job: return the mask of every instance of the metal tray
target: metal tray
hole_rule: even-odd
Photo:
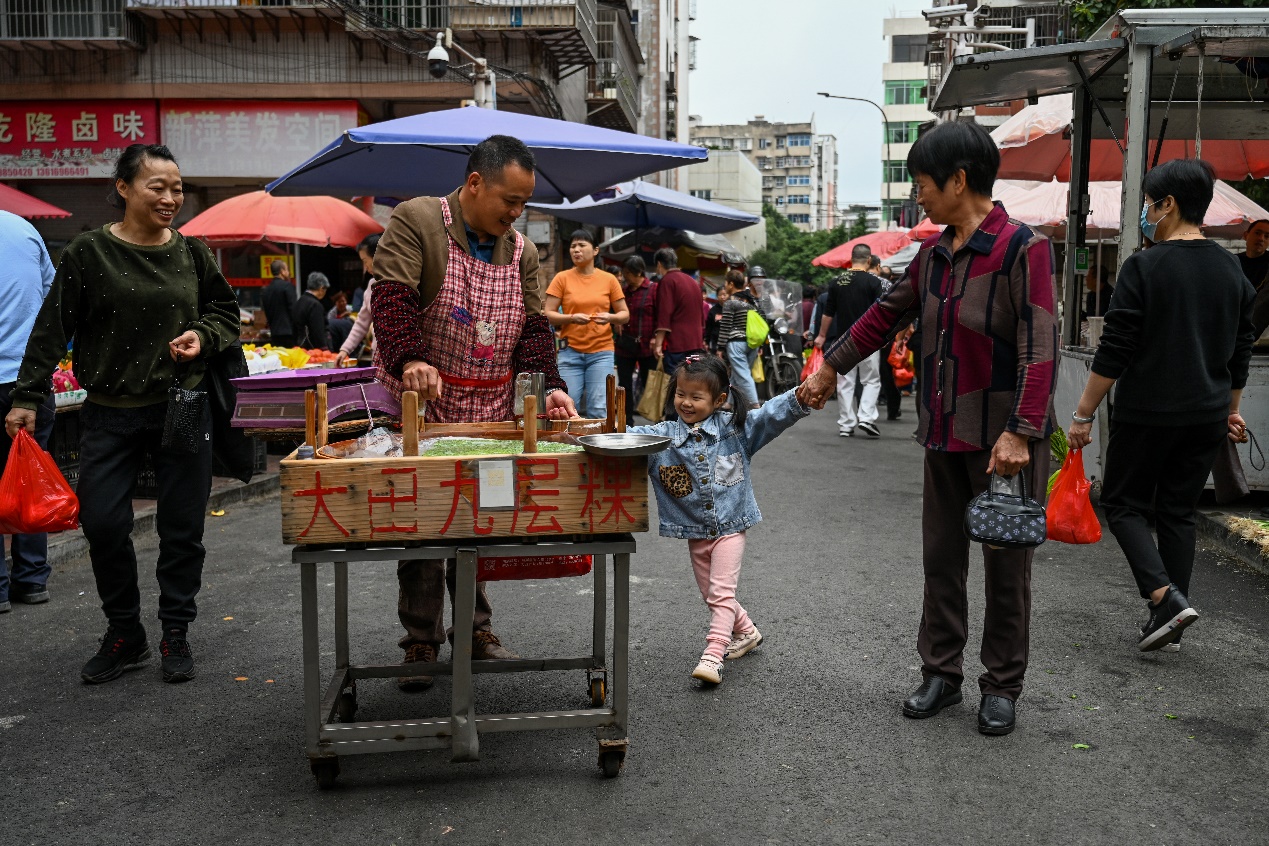
[[[577,439],[587,453],[617,457],[628,457],[655,454],[663,450],[671,444],[671,438],[657,435],[634,433],[608,433],[582,436]]]

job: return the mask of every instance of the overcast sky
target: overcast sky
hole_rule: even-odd
[[[881,65],[885,59],[882,20],[892,14],[914,15],[933,4],[927,0],[698,0],[696,20],[691,23],[691,33],[698,37],[697,66],[690,76],[689,111],[704,123],[744,123],[760,114],[773,121],[802,122],[815,115],[817,131],[837,137],[839,160],[837,196],[841,207],[851,202],[877,202],[880,196],[882,132],[880,112],[866,104],[817,97],[818,90],[882,101]]]

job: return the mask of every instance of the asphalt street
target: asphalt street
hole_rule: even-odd
[[[764,647],[728,668],[721,688],[702,690],[689,678],[709,623],[682,542],[641,534],[634,564],[630,755],[619,779],[602,779],[588,731],[486,735],[478,764],[454,764],[441,752],[398,753],[344,759],[337,789],[319,792],[309,772],[303,740],[298,573],[281,541],[277,498],[235,506],[207,523],[208,558],[198,620],[190,631],[200,676],[184,686],[162,684],[156,662],[105,686],[84,686],[78,674],[105,629],[86,559],[57,569],[48,606],[17,606],[0,620],[0,842],[6,844],[592,844],[1049,843],[1060,844],[1269,843],[1266,808],[1269,656],[1269,580],[1211,552],[1200,553],[1192,599],[1201,614],[1179,654],[1137,653],[1134,634],[1146,615],[1121,554],[1109,536],[1093,548],[1045,544],[1035,560],[1030,665],[1015,734],[991,739],[975,731],[982,562],[973,564],[966,702],[924,722],[904,719],[898,704],[919,682],[915,642],[920,596],[921,449],[910,441],[915,414],[908,400],[903,421],[884,424],[880,441],[837,438],[833,403],[759,453],[752,466],[765,521],[750,532],[740,597],[766,636]],[[492,585],[495,631],[525,656],[588,652],[591,592],[588,578]],[[398,661],[395,573],[389,564],[352,569],[353,661]],[[583,674],[479,676],[478,711],[525,711],[585,705]],[[449,685],[443,678],[429,693],[405,695],[388,682],[360,685],[360,720],[443,714]],[[145,616],[156,648],[154,544],[141,549]],[[320,583],[329,612],[330,570]]]

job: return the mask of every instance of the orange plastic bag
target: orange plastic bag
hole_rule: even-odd
[[[888,355],[887,360],[891,367],[895,384],[899,388],[905,388],[914,381],[915,375],[911,352],[907,348],[906,342],[896,342]]]
[[[34,534],[64,531],[78,527],[79,504],[75,494],[66,481],[51,455],[42,449],[24,429],[20,429],[13,440],[3,474],[0,478],[0,534]]]
[[[1085,476],[1081,450],[1069,449],[1049,496],[1046,512],[1047,539],[1070,544],[1091,544],[1100,541],[1102,533],[1100,524],[1092,506],[1089,495],[1091,484]]]
[[[805,381],[819,369],[823,365],[824,357],[821,348],[815,346],[810,355],[805,363],[801,373],[801,380]]]

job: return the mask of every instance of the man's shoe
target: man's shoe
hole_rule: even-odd
[[[472,660],[507,660],[517,659],[521,657],[505,648],[495,634],[490,631],[479,630],[472,633]]]
[[[853,437],[853,428],[844,428],[840,429],[838,433],[840,437]]]
[[[165,631],[160,643],[162,679],[169,683],[179,683],[191,680],[195,675],[194,659],[186,637],[186,630],[178,628],[170,628]]]
[[[1162,647],[1159,651],[1173,653],[1177,653],[1181,651],[1181,637],[1184,631],[1182,631],[1173,642],[1169,643]],[[1146,626],[1141,626],[1141,633],[1144,637],[1146,630]]]
[[[755,627],[746,632],[735,635],[729,644],[725,654],[727,660],[739,659],[763,643],[763,635]]]
[[[11,598],[21,603],[34,605],[48,602],[50,598],[50,594],[46,587],[39,587],[34,589],[25,591],[18,589],[11,592]]]
[[[10,600],[0,601],[0,613],[7,613],[11,611],[12,606]]]
[[[438,646],[428,643],[416,643],[409,646],[402,664],[423,663],[436,663],[438,656]],[[416,692],[426,690],[434,684],[434,678],[429,675],[418,675],[416,676],[405,676],[397,678],[397,685],[400,690],[408,692]]]
[[[98,684],[118,678],[124,671],[139,668],[150,658],[151,653],[145,638],[144,629],[140,628],[132,632],[127,632],[110,625],[102,639],[102,644],[96,655],[85,664],[81,671],[83,681],[90,684]]]
[[[869,438],[879,438],[881,433],[877,426],[873,423],[869,422],[862,422],[858,424],[857,429]]]
[[[903,702],[902,709],[904,715],[914,719],[925,719],[935,715],[944,708],[962,702],[962,695],[959,687],[955,687],[940,677],[932,676],[925,679],[913,694]]]
[[[707,654],[702,656],[692,674],[693,678],[712,685],[721,684],[722,676],[723,660]]]
[[[1148,605],[1150,617],[1142,631],[1142,636],[1138,645],[1139,651],[1155,651],[1176,641],[1181,636],[1181,632],[1198,618],[1198,614],[1190,606],[1185,596],[1174,586],[1169,586],[1168,591],[1158,605]]]
[[[1006,735],[1014,730],[1016,719],[1014,702],[1002,696],[987,694],[983,694],[978,715],[978,730],[984,735]]]

